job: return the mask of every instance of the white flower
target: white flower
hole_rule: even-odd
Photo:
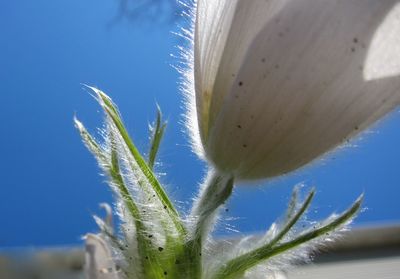
[[[232,174],[237,178],[250,179],[276,176],[296,169],[308,163],[364,129],[392,110],[400,101],[400,4],[393,0],[197,0],[194,35],[194,80],[195,94],[191,97],[197,112],[198,131],[205,157],[221,172]]]

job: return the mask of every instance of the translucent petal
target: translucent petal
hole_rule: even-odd
[[[220,111],[224,99],[237,79],[238,72],[246,57],[247,50],[257,35],[265,25],[272,23],[275,17],[289,0],[258,0],[246,1],[240,0],[237,4],[223,51],[223,55],[219,63],[218,70],[211,94],[212,96],[209,112],[209,124],[210,130],[213,125]]]
[[[222,92],[213,97],[211,111],[214,115],[206,148],[208,156],[220,170],[231,172],[244,179],[276,176],[296,169],[318,157],[376,121],[400,103],[400,80],[397,72],[367,81],[364,71],[369,51],[374,49],[373,38],[382,38],[378,45],[384,45],[386,49],[398,49],[399,28],[399,9],[395,7],[398,1],[392,0],[381,1],[371,0],[293,0],[280,2],[285,5],[264,16],[268,19],[253,39],[246,37],[248,29],[240,30],[239,26],[246,26],[244,22],[257,17],[259,10],[246,10],[248,1],[240,1],[232,25],[236,38],[228,38],[213,92]],[[400,52],[392,51],[390,59],[399,61]],[[389,30],[381,25],[390,26],[391,35],[379,34]],[[246,16],[237,17],[241,6]],[[380,55],[373,60],[386,56],[381,52],[374,52]],[[234,76],[227,80],[229,68]]]
[[[365,80],[373,80],[396,76],[400,75],[400,3],[395,6],[386,17],[375,33],[371,41],[366,60],[364,70],[364,76]]]
[[[228,35],[237,0],[222,0],[218,1],[212,0],[202,0],[197,2],[194,43],[194,68],[196,95],[196,103],[200,129],[200,134],[203,141],[208,132],[208,125],[209,111],[212,89]]]
[[[274,0],[270,1],[260,0],[245,1],[237,0],[216,1],[212,0],[207,0],[203,1],[198,1],[195,35],[195,76],[196,98],[200,128],[200,132],[204,144],[207,140],[209,128],[212,127],[215,118],[219,111],[221,103],[241,64],[244,58],[245,52],[251,42],[256,35],[267,22],[272,19],[274,14],[277,13],[287,0]]]

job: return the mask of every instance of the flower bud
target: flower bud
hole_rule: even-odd
[[[87,234],[85,238],[85,268],[84,266],[85,277],[88,279],[117,279],[119,278],[116,266],[113,260],[112,253],[108,245],[104,239],[99,235],[91,234]]]
[[[205,156],[219,171],[229,173],[240,179],[254,179],[278,176],[302,167],[361,131],[382,117],[398,105],[400,100],[400,4],[394,0],[219,0],[197,0],[194,35],[194,102],[196,107],[199,133]]]

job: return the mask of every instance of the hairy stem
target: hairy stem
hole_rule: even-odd
[[[188,240],[185,245],[185,255],[188,262],[187,265],[187,278],[196,279],[201,278],[202,261],[201,260],[203,246],[204,236],[207,236],[211,230],[219,207],[225,203],[232,193],[234,182],[233,177],[219,174],[212,171],[209,175],[201,190],[198,200],[193,207],[190,220],[193,221],[193,226]]]

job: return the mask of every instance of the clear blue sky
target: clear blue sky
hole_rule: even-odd
[[[110,25],[117,11],[117,1],[103,0],[71,0],[67,1],[41,0],[21,0],[0,2],[0,93],[2,105],[0,111],[1,130],[0,143],[0,210],[1,214],[0,247],[43,246],[79,244],[81,235],[97,230],[91,215],[100,212],[97,203],[112,201],[110,192],[99,173],[95,161],[82,144],[72,120],[75,113],[93,133],[101,124],[102,114],[94,101],[82,87],[81,83],[97,86],[112,96],[119,106],[129,130],[140,149],[146,152],[148,135],[147,126],[154,118],[156,101],[170,122],[159,158],[161,178],[176,201],[187,210],[204,172],[204,166],[191,152],[182,124],[183,106],[177,84],[179,76],[170,65],[178,62],[169,55],[177,52],[178,38],[171,33],[174,25],[149,25],[124,21]],[[366,195],[365,210],[356,221],[356,226],[368,223],[400,221],[399,189],[400,127],[400,113],[396,111],[384,121],[363,135],[362,139],[353,142],[355,147],[347,148],[293,175],[273,181],[256,182],[250,187],[237,188],[218,233],[225,234],[233,227],[246,233],[263,230],[282,212],[293,185],[300,182],[317,187],[317,195],[310,217],[320,218],[334,211],[344,210],[363,190]]]

